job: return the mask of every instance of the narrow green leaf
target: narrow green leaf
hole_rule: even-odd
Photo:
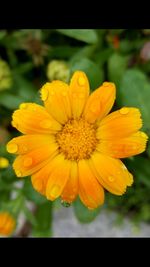
[[[47,237],[51,236],[52,232],[51,230],[52,220],[52,202],[48,201],[46,203],[39,205],[38,204],[37,210],[35,216],[37,224],[36,226],[33,226],[33,236],[40,237]]]
[[[22,97],[16,96],[8,92],[0,92],[0,105],[1,105],[11,110],[18,108],[18,106],[25,100]]]
[[[78,40],[83,41],[90,44],[96,44],[98,41],[98,37],[96,31],[92,29],[71,29],[73,30],[69,29],[58,29],[57,31],[62,34],[73,38]]]

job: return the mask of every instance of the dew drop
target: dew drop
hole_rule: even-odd
[[[66,201],[62,200],[61,201],[62,206],[66,207],[70,207],[71,205],[72,204]]]
[[[43,101],[46,101],[48,99],[49,93],[48,89],[47,88],[43,88],[41,91],[41,97]]]
[[[129,113],[129,108],[124,107],[120,109],[120,113],[123,115],[125,115]]]
[[[27,167],[31,166],[33,161],[31,157],[26,157],[28,158],[25,158],[23,163],[25,167]]]
[[[109,176],[108,179],[111,183],[112,182],[116,179],[112,176]]]
[[[29,105],[25,103],[21,103],[23,104],[20,104],[19,108],[22,109],[26,109],[28,106]]]
[[[140,135],[145,138],[149,137],[143,132],[140,132]]]
[[[27,152],[28,150],[27,146],[23,146],[22,149],[23,153]]]
[[[85,85],[86,82],[85,78],[80,76],[78,79],[78,84],[81,86]]]
[[[7,151],[10,153],[16,153],[18,150],[18,145],[14,143],[10,144],[8,144],[7,147]]]
[[[22,176],[22,172],[18,170],[16,170],[16,174],[19,178],[20,177]]]
[[[106,87],[109,86],[109,82],[104,82],[103,85],[104,86]]]
[[[50,193],[50,197],[55,199],[59,194],[60,190],[60,186],[56,185],[54,185],[51,189],[49,195]]]

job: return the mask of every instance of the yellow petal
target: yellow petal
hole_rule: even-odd
[[[71,109],[69,97],[69,87],[66,83],[59,81],[54,81],[50,83],[47,83],[42,87],[41,92],[41,97],[44,102],[45,107],[46,109],[52,117],[56,119],[59,123],[64,124],[70,117],[71,119]]]
[[[111,158],[111,157],[104,155],[98,152],[94,152],[90,160],[89,161],[90,166],[101,185],[110,192],[117,195],[121,195],[126,192],[126,187],[132,185],[133,181],[133,178],[131,174],[130,174],[125,166],[120,160]]]
[[[53,143],[55,143],[55,139],[54,135],[48,135],[44,134],[44,135],[37,134],[35,135],[25,135],[13,138],[12,140],[8,142],[6,147],[8,152],[10,153],[21,154],[25,154],[40,147],[45,146],[49,146]]]
[[[99,144],[98,146],[97,144],[97,150],[103,154],[105,154],[111,157],[118,158],[124,158],[133,156],[141,153],[145,151],[146,145],[147,139],[148,141],[148,137],[144,132],[140,132],[140,131],[136,133],[131,135],[131,136],[124,138],[108,140],[101,140]]]
[[[52,201],[59,197],[61,194],[69,178],[71,165],[71,161],[65,159],[63,155],[59,154],[55,159],[53,163],[52,163],[54,167],[48,180],[46,190],[46,198]]]
[[[32,174],[36,172],[41,168],[47,164],[47,160],[48,161],[52,158],[58,153],[57,148],[58,150],[58,147],[56,143],[51,143],[49,146],[45,145],[43,145],[43,146],[33,150],[23,155],[19,155],[15,160],[13,164],[13,167],[17,176],[20,177],[27,176]]]
[[[104,118],[99,124],[99,126],[97,130],[97,138],[101,140],[113,139],[127,137],[136,132],[142,127],[141,113],[140,113],[139,109],[135,108],[124,107],[117,111],[113,112]]]
[[[78,119],[81,115],[83,111],[87,100],[89,95],[89,83],[87,77],[85,73],[81,71],[76,71],[73,75],[71,79],[70,85],[70,89],[69,94],[70,92],[70,99],[71,103],[72,113],[74,119]]]
[[[39,105],[32,103],[23,103],[20,105],[20,109],[16,110],[13,114],[12,118],[13,118],[12,124],[16,129],[25,134],[46,134],[55,133],[61,129],[61,125],[45,110],[45,108]]]
[[[62,200],[70,203],[73,201],[74,201],[78,194],[78,171],[77,162],[75,161],[71,161],[71,167],[70,174],[67,184],[65,186],[61,196]]]
[[[101,86],[90,95],[87,102],[84,112],[84,117],[89,123],[93,123],[97,120],[99,121],[108,114],[112,107],[114,103],[116,96],[116,88],[114,84],[115,83],[104,82],[102,86]]]
[[[96,178],[91,170],[88,165],[88,160],[80,160],[78,164],[79,178],[79,194],[80,198],[84,205],[88,207],[90,209],[94,209],[103,204],[104,200],[104,191],[100,184],[98,182]]]
[[[55,158],[54,156],[54,158],[49,160],[45,166],[43,167],[38,171],[31,176],[32,186],[33,184],[34,189],[43,195],[47,196],[46,195],[46,189],[48,180],[52,171],[55,166],[55,162],[57,162],[57,154]]]

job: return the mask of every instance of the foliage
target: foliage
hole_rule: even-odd
[[[5,208],[10,209],[15,210],[15,216],[19,215],[21,211],[24,212],[26,219],[32,225],[30,234],[33,236],[51,236],[51,231],[52,213],[54,205],[36,192],[32,187],[29,178],[21,179],[16,178],[11,166],[14,158],[6,152],[5,145],[11,138],[18,135],[17,131],[11,126],[11,116],[13,111],[18,108],[19,104],[25,101],[40,103],[39,94],[39,90],[42,84],[48,80],[47,73],[47,68],[49,63],[54,60],[59,63],[59,60],[68,66],[70,75],[77,69],[85,71],[89,78],[92,91],[96,89],[102,82],[108,80],[116,83],[117,87],[117,93],[116,108],[123,106],[135,106],[140,108],[144,119],[144,130],[150,135],[150,123],[149,121],[150,109],[150,46],[146,45],[149,39],[150,31],[146,30],[113,30],[109,29],[105,30],[68,30],[64,29],[50,30],[0,30],[0,61],[7,65],[7,71],[0,69],[0,156],[9,159],[9,166],[0,170],[0,209]],[[118,197],[107,193],[106,202],[106,206],[111,209],[117,209],[120,214],[132,216],[133,220],[144,221],[150,221],[150,146],[149,143],[146,152],[139,156],[125,160],[127,168],[133,173],[135,181],[133,186],[129,188],[124,196]],[[83,207],[78,198],[73,206],[75,214],[78,220],[84,223],[90,222],[99,214],[100,210],[90,211]],[[33,214],[28,207],[27,202],[34,203],[36,208]],[[59,77],[66,77],[66,72],[63,74],[63,68],[60,69]],[[7,79],[11,77],[11,84]],[[6,84],[10,86],[6,91]],[[12,196],[16,201],[12,202]],[[6,75],[9,71],[9,77]],[[53,78],[51,73],[50,77]]]

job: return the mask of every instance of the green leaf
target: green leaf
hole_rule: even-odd
[[[82,48],[78,49],[79,50],[75,53],[74,54],[70,60],[70,62],[72,62],[76,60],[78,60],[85,57],[90,58],[95,50],[96,46],[94,45],[88,45]]]
[[[37,210],[35,215],[36,221],[36,226],[33,226],[33,236],[40,237],[47,237],[51,236],[52,232],[51,233],[52,217],[52,202],[50,202],[46,201],[48,202],[40,205],[38,205]]]
[[[32,178],[29,177],[25,178],[25,179],[23,191],[28,200],[30,200],[37,204],[41,204],[47,202],[47,199],[44,197],[39,193],[35,191],[31,183],[31,179]]]
[[[73,30],[69,29],[58,29],[57,31],[62,34],[73,38],[78,40],[83,41],[90,44],[96,44],[98,41],[98,37],[96,31],[92,29],[88,30],[89,29],[71,29]]]
[[[72,62],[70,67],[71,75],[72,77],[73,72],[77,71],[75,70],[80,70],[85,72],[89,80],[91,89],[95,89],[100,86],[103,81],[103,70],[98,67],[95,63],[87,58],[80,58],[82,59],[78,59]]]
[[[17,74],[19,73],[14,73],[14,87],[17,88],[18,92],[18,95],[25,101],[31,102],[35,100],[34,99],[37,93],[37,90],[33,83],[26,79],[21,75]]]
[[[11,110],[18,108],[19,105],[24,101],[22,97],[16,96],[8,92],[0,92],[0,105],[1,105]]]
[[[150,187],[150,161],[148,159],[141,156],[138,156],[131,160],[129,158],[127,161],[129,170],[134,174],[135,179],[135,183],[139,181],[141,182],[139,183],[146,185],[148,187]]]
[[[36,227],[37,226],[37,222],[35,217],[31,211],[24,205],[23,210],[24,213],[27,219],[30,223]]]
[[[127,70],[124,74],[123,80],[122,81],[120,85],[120,89],[118,93],[119,98],[120,100],[120,104],[123,105],[128,106],[135,107],[139,108],[142,114],[144,130],[145,128],[149,133],[150,131],[150,100],[149,102],[150,94],[150,85],[146,75],[139,70],[135,69],[131,69],[133,70]]]
[[[75,214],[78,220],[82,223],[88,223],[93,221],[100,212],[100,208],[94,209],[95,210],[90,210],[82,204],[80,200],[78,198],[73,204]]]
[[[112,54],[108,61],[108,75],[109,81],[114,82],[116,84],[117,88],[120,86],[120,83],[125,71],[127,67],[128,60],[128,56],[123,56],[117,53],[113,53],[115,54]]]

